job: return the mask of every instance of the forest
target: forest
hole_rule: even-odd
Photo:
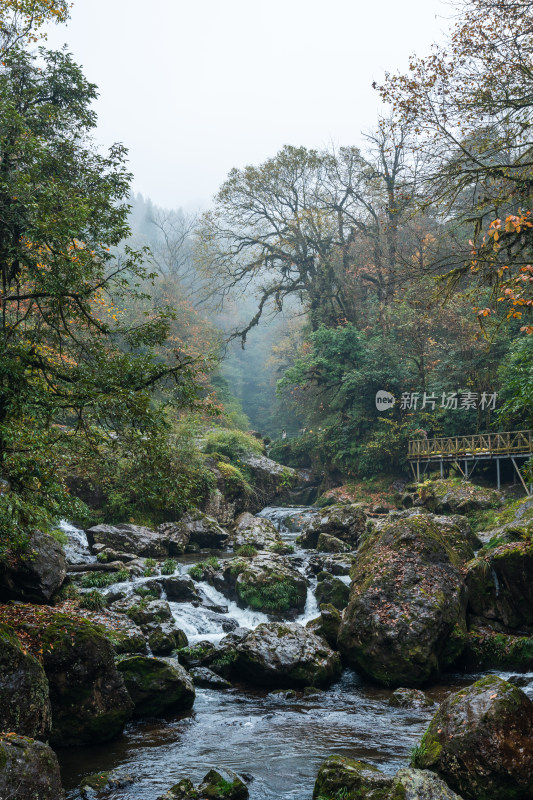
[[[533,797],[533,523],[531,434],[517,461],[480,459],[470,482],[458,463],[426,464],[422,479],[410,470],[409,442],[523,431],[533,428],[533,37],[533,4],[528,0],[454,0],[445,40],[410,58],[407,72],[388,71],[373,86],[381,114],[358,145],[314,149],[290,143],[262,162],[231,170],[206,209],[167,208],[133,190],[126,142],[105,150],[96,143],[98,91],[68,50],[47,49],[46,29],[69,20],[68,0],[2,0],[0,10],[0,726],[0,800],[176,800],[210,799],[295,800],[529,800]],[[236,733],[238,703],[244,704],[264,753],[251,757]],[[307,715],[312,734],[297,717]]]

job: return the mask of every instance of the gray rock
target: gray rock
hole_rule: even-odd
[[[283,542],[273,523],[266,519],[254,516],[247,512],[245,512],[236,519],[235,524],[234,531],[231,535],[228,543],[235,549],[249,544],[259,550],[267,549],[276,544]]]
[[[195,693],[192,681],[188,673],[175,659],[165,658],[153,658],[142,656],[134,656],[120,661],[118,667],[124,678],[124,682],[135,705],[134,715],[137,717],[162,715],[190,709],[194,703]]]
[[[96,544],[102,544],[116,551],[131,553],[141,557],[162,558],[168,555],[168,546],[160,534],[146,527],[129,524],[122,524],[114,525],[101,524],[91,528],[86,531],[88,541],[91,548]]]
[[[48,682],[43,668],[36,658],[24,651],[12,629],[5,625],[0,625],[0,717],[2,729],[32,738],[47,740],[50,731],[51,715]]]
[[[36,741],[30,738],[19,736],[11,736],[7,739],[0,735],[0,797],[6,800],[63,800],[65,795],[61,783],[59,766],[56,755],[49,746],[40,741]]]
[[[346,544],[352,550],[356,548],[365,529],[367,517],[360,504],[336,504],[321,510],[320,513],[304,524],[303,531],[298,540],[303,547],[316,548],[321,534],[337,538]]]
[[[0,600],[21,600],[25,602],[42,603],[48,603],[56,590],[60,588],[66,576],[66,558],[62,547],[51,535],[37,531],[31,534],[25,551],[14,564],[1,563],[0,568]]]
[[[253,684],[286,687],[323,686],[339,677],[341,669],[339,657],[324,640],[297,624],[277,623],[263,623],[243,638],[236,646],[237,658],[235,664],[235,672],[245,680]]]
[[[190,672],[194,685],[200,687],[207,688],[224,689],[231,688],[232,684],[211,670],[205,667],[192,667]]]
[[[190,602],[199,598],[198,592],[194,582],[189,576],[170,576],[172,577],[163,578],[162,583],[165,591],[169,600],[179,602]]]

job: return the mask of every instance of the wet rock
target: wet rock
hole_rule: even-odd
[[[208,640],[204,640],[180,649],[178,653],[179,662],[188,668],[205,665],[209,664],[217,652],[217,646]]]
[[[186,552],[190,539],[190,532],[186,527],[174,522],[167,522],[159,525],[157,531],[165,545],[168,551],[169,556],[173,557],[182,555]]]
[[[325,571],[337,576],[344,575],[349,575],[351,570],[354,565],[356,560],[356,556],[347,552],[346,554],[320,555],[313,555],[309,560],[308,564],[311,572],[315,574]]]
[[[151,626],[156,626],[163,622],[169,621],[173,619],[169,603],[163,600],[153,600],[147,603],[142,602],[134,604],[127,609],[127,616],[131,619],[138,625],[142,627]]]
[[[117,655],[126,654],[146,654],[147,650],[145,637],[142,631],[133,624],[128,630],[121,630],[113,631],[111,638],[112,645],[114,650]]]
[[[253,454],[241,456],[241,461],[250,471],[252,475],[252,484],[256,491],[256,496],[261,499],[257,502],[257,510],[266,505],[272,504],[274,500],[302,481],[302,477],[296,470],[278,463],[264,456]],[[254,505],[253,498],[250,505]]]
[[[156,656],[168,656],[175,650],[188,646],[188,640],[186,634],[180,629],[171,625],[159,626],[150,632],[148,638],[148,643],[152,652]]]
[[[436,704],[420,690],[405,688],[397,688],[392,694],[389,700],[389,705],[402,708],[421,709],[428,709]]]
[[[348,585],[338,578],[326,572],[323,572],[318,574],[318,581],[315,593],[315,596],[318,604],[331,604],[341,612],[347,605],[349,600],[350,590]]]
[[[320,552],[329,553],[342,553],[347,552],[351,549],[346,543],[335,537],[321,532],[317,541],[316,549]]]
[[[131,553],[142,557],[161,558],[168,555],[168,547],[158,533],[146,527],[123,523],[116,525],[100,524],[85,531],[91,550],[97,543],[118,551]]]
[[[173,713],[190,709],[194,703],[195,693],[191,678],[185,670],[175,659],[163,658],[153,658],[142,656],[134,656],[120,661],[118,667],[123,676],[126,687],[135,705],[134,716],[138,717],[147,716],[155,716]]]
[[[270,696],[281,700],[295,700],[302,695],[295,690],[291,689],[279,689],[269,693]]]
[[[43,667],[35,658],[23,649],[13,630],[5,625],[0,625],[0,717],[2,729],[22,735],[43,740],[47,740],[51,724],[51,713],[48,683]]]
[[[59,766],[56,755],[50,747],[42,742],[21,736],[0,734],[0,797],[6,800],[64,800],[64,793],[61,783]]]
[[[306,629],[296,624],[278,623],[263,623],[244,637],[236,646],[237,657],[234,668],[236,673],[245,680],[253,684],[286,687],[322,686],[338,678],[341,670],[338,654],[333,651],[325,641]]]
[[[413,687],[424,683],[458,658],[462,651],[466,635],[466,593],[460,569],[462,561],[431,516],[422,516],[392,519],[366,538],[359,550],[353,571],[349,605],[345,611],[339,635],[339,648],[348,663],[384,685]]]
[[[229,770],[210,770],[204,778],[198,789],[199,797],[209,800],[247,800],[249,793],[245,783],[233,772]]]
[[[435,714],[413,757],[413,766],[437,772],[451,788],[469,800],[525,800],[533,797],[533,703],[523,692],[495,675],[490,675],[448,697]]]
[[[134,778],[127,773],[122,772],[118,770],[105,771],[84,777],[80,784],[80,794],[83,800],[96,800],[101,797],[108,797],[110,792],[114,792],[118,789],[124,788],[134,783]]]
[[[235,596],[240,605],[266,613],[283,615],[293,612],[302,611],[305,606],[307,595],[307,580],[282,557],[271,553],[261,553],[251,560],[236,559],[224,565],[222,590]]]
[[[456,482],[452,480],[435,480],[426,482],[418,487],[418,501],[432,512],[439,513],[467,514],[476,511],[503,506],[504,498],[500,492],[490,488],[480,487],[466,481]]]
[[[66,576],[66,560],[62,546],[50,535],[36,530],[30,537],[24,552],[13,564],[1,563],[0,568],[0,600],[20,600],[25,602],[42,603],[48,603],[51,599],[54,592],[60,588]]]
[[[468,611],[477,624],[487,624],[505,631],[533,632],[533,535],[524,541],[512,542],[479,553],[477,558],[469,564],[466,579],[468,591]]]
[[[268,549],[272,546],[282,542],[281,538],[273,523],[266,519],[254,516],[247,512],[245,512],[236,519],[234,530],[228,542],[235,550],[245,545],[252,546],[258,550]]]
[[[450,789],[443,780],[432,772],[426,770],[412,769],[401,769],[396,773],[390,795],[391,800],[432,800],[462,800],[462,798]]]
[[[169,600],[177,602],[191,602],[198,599],[198,592],[193,580],[188,576],[171,576],[163,579],[162,584]]]
[[[174,523],[174,537],[182,536],[180,541],[187,541],[186,550],[190,551],[194,546],[198,548],[219,549],[226,545],[229,535],[227,531],[220,526],[215,518],[211,517],[196,509],[186,514],[176,523]]]
[[[401,796],[392,798],[389,793],[393,782],[392,777],[384,773],[373,765],[336,755],[332,755],[323,762],[319,770],[313,793],[313,800],[319,800],[325,798],[341,797],[345,800],[400,800]]]
[[[51,743],[60,746],[80,745],[104,742],[120,734],[133,709],[133,705],[124,685],[122,677],[115,667],[113,649],[104,632],[84,619],[72,619],[64,614],[57,614],[42,630],[43,664],[49,684],[52,715]]]
[[[213,671],[205,667],[192,667],[190,672],[194,685],[200,687],[207,688],[224,689],[231,688],[232,684]]]
[[[330,604],[322,604],[320,607],[320,616],[310,621],[306,624],[306,628],[310,630],[318,636],[326,640],[329,645],[333,650],[337,650],[337,642],[342,618],[338,609],[334,606]]]
[[[482,671],[493,669],[504,670],[513,670],[525,672],[533,671],[533,636],[518,636],[506,634],[486,628],[473,629],[469,631],[461,661],[461,666],[469,672]]]
[[[303,531],[297,541],[301,546],[316,549],[320,534],[325,534],[341,540],[353,550],[357,547],[360,539],[365,530],[366,522],[366,515],[362,507],[358,504],[350,504],[346,505],[333,505],[321,510],[313,519],[305,523]]]
[[[164,795],[160,795],[156,800],[199,800],[199,795],[190,779],[186,778],[183,778],[169,790]]]

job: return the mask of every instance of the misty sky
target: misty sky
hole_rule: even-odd
[[[451,9],[440,0],[259,0],[150,0],[76,0],[69,25],[52,28],[48,42],[53,48],[66,42],[88,77],[100,89],[98,140],[104,144],[121,141],[129,148],[134,190],[151,197],[156,204],[171,207],[200,204],[206,206],[230,169],[265,160],[286,144],[314,147],[361,143],[361,131],[373,128],[380,108],[379,96],[370,85],[382,79],[385,70],[405,68],[410,53],[424,54],[446,28]]]

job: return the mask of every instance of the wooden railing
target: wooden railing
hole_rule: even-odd
[[[502,455],[509,455],[529,453],[533,452],[532,435],[531,431],[514,431],[508,432],[428,439],[409,440],[408,458],[413,459],[433,457],[437,458]]]

